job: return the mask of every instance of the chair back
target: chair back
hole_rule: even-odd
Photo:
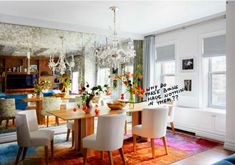
[[[34,110],[24,110],[26,111],[21,111],[16,114],[16,125],[17,141],[18,145],[23,147],[26,146],[30,146],[30,132],[38,130],[38,126],[37,122],[36,111]]]
[[[76,96],[75,99],[76,104],[81,106],[79,107],[82,107],[82,96]]]
[[[60,110],[61,105],[62,101],[60,97],[43,97],[42,102],[42,114],[47,115],[49,114],[45,111],[53,111]]]
[[[0,116],[3,117],[14,117],[15,115],[16,106],[15,105],[15,99],[0,99]]]
[[[98,118],[98,122],[96,138],[96,143],[98,148],[103,151],[110,151],[118,149],[122,147],[124,138],[124,130],[125,120],[126,116],[123,114],[114,114],[116,115],[111,115],[99,116]]]
[[[142,122],[142,127],[144,132],[143,133],[146,137],[153,138],[158,138],[162,137],[166,135],[167,122],[168,112],[168,108],[166,107],[161,107],[157,108],[148,108],[144,109],[142,115],[143,113]]]

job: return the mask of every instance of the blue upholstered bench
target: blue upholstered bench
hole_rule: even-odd
[[[214,165],[234,165],[235,163],[235,154],[231,155],[220,161],[213,164]]]

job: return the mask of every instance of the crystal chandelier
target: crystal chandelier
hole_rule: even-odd
[[[97,58],[98,65],[102,66],[106,66],[110,67],[117,68],[119,64],[122,64],[130,62],[136,55],[134,48],[133,40],[129,39],[121,42],[120,41],[117,34],[116,19],[116,13],[118,9],[116,6],[114,6],[110,7],[110,10],[113,11],[114,20],[113,23],[114,28],[113,29],[113,33],[111,39],[111,41],[113,42],[109,43],[107,37],[106,40],[106,44],[104,45],[97,46],[96,42],[95,45],[95,51],[94,53]]]
[[[75,66],[74,57],[73,55],[71,56],[72,58],[70,62],[69,63],[66,59],[66,54],[64,50],[63,38],[61,35],[60,39],[61,37],[61,44],[62,42],[61,50],[59,54],[59,58],[57,62],[55,64],[54,59],[54,55],[52,56],[50,55],[49,63],[49,67],[53,72],[54,75],[55,71],[57,71],[62,75],[66,72],[67,68],[71,73],[72,68]]]

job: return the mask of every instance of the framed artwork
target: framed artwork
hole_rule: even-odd
[[[30,72],[37,72],[37,65],[30,65]]]
[[[188,80],[184,80],[184,90],[188,92],[191,92],[192,90],[192,80],[190,79],[186,79]]]
[[[184,58],[183,60],[182,58],[181,70],[184,71],[194,71],[195,65],[195,58]]]

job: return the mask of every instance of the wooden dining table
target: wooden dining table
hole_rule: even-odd
[[[56,111],[53,111],[47,112],[55,116],[64,120],[74,120],[74,138],[75,150],[79,151],[81,154],[83,151],[82,142],[82,138],[92,134],[94,133],[94,118],[103,115],[107,115],[123,113],[128,112],[132,114],[132,126],[136,125],[141,124],[141,111],[147,106],[146,103],[135,103],[134,108],[129,108],[121,110],[111,110],[107,108],[103,109],[101,109],[99,115],[96,115],[94,110],[93,108],[89,114],[87,114],[83,111],[79,109],[75,111],[72,109]]]

